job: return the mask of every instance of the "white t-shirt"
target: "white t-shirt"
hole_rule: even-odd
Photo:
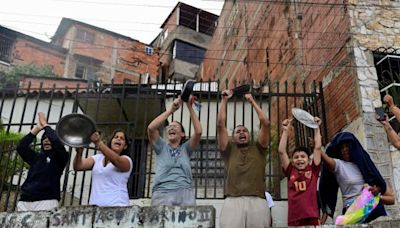
[[[89,203],[90,205],[105,206],[129,206],[129,197],[128,193],[127,184],[129,177],[133,167],[131,158],[127,156],[123,155],[125,157],[129,159],[130,165],[130,169],[126,172],[122,172],[111,163],[112,162],[108,163],[106,167],[104,167],[104,161],[105,156],[102,154],[99,154],[92,156],[95,162],[92,171],[92,185]]]
[[[274,205],[274,203],[271,195],[267,192],[265,192],[266,200],[269,208],[272,208]]]
[[[336,164],[333,174],[334,173],[337,181],[341,190],[343,199],[343,203],[346,205],[351,202],[353,197],[354,197],[361,193],[363,187],[365,182],[361,173],[358,167],[355,163],[345,161],[338,159],[334,159]],[[346,202],[349,200],[350,202]]]

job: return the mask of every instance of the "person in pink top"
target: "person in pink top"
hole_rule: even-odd
[[[287,144],[291,127],[291,120],[287,119],[282,122],[283,130],[278,149],[282,167],[284,172],[288,179],[288,226],[296,226],[319,225],[319,211],[317,197],[317,183],[320,171],[321,155],[321,136],[319,127],[314,130],[314,145],[313,158],[310,165],[310,162],[308,148],[304,147],[299,147],[294,150],[292,156],[292,161],[291,163],[287,151]],[[321,121],[318,117],[315,117],[315,122],[320,126]]]

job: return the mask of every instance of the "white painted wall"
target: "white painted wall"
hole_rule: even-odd
[[[227,107],[227,125],[228,133],[230,136],[235,126],[240,125],[238,124],[244,125],[251,131],[252,127],[254,131],[252,132],[255,137],[258,133],[259,125],[259,120],[255,110],[252,114],[252,106],[248,102],[244,102],[240,99],[235,103],[232,98]],[[216,100],[209,103],[204,102],[202,104],[199,118],[202,125],[203,131],[203,137],[207,137],[206,136],[208,132],[209,137],[216,137],[217,104]],[[186,103],[183,103],[183,114],[180,108],[167,120],[171,121],[173,116],[174,120],[180,121],[182,115],[182,122],[187,132],[189,128],[189,121],[190,117]],[[268,104],[269,103],[265,102],[261,104],[263,110],[268,118]],[[168,109],[171,105],[174,99],[170,98],[166,100],[166,109]],[[245,119],[243,123],[243,111]],[[253,124],[250,123],[253,116]],[[207,125],[209,128],[207,133]],[[199,113],[197,110],[197,116]],[[193,126],[192,128],[192,134],[193,132]],[[220,107],[218,103],[218,108]]]

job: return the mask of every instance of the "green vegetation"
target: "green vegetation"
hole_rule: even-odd
[[[20,170],[24,167],[24,163],[22,159],[17,155],[16,150],[16,146],[19,141],[23,136],[23,135],[19,133],[9,132],[8,134],[4,128],[4,125],[0,122],[0,186],[10,187],[9,181],[11,176],[15,174],[15,172]]]
[[[6,71],[0,71],[0,89],[2,88],[15,87],[18,83],[21,76],[22,75],[40,76],[43,77],[51,77],[55,76],[54,72],[53,71],[53,66],[49,65],[44,65],[40,66],[32,64],[29,64],[25,65],[20,65],[13,67],[10,71],[4,72]]]
[[[19,133],[9,132],[7,133],[1,120],[0,118],[0,143],[2,151],[2,152],[6,150],[7,150],[8,145],[10,145],[14,144],[20,140],[23,136]]]

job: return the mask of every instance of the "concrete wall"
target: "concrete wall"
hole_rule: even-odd
[[[255,111],[252,112],[252,106],[246,101],[243,102],[240,98],[235,102],[233,98],[227,105],[227,124],[228,133],[229,137],[232,134],[234,127],[240,124],[245,125],[251,132],[252,128],[254,131],[250,133],[255,137],[257,136],[258,132],[260,126],[258,117]],[[202,125],[203,133],[203,137],[207,136],[215,138],[216,136],[216,132],[217,110],[217,101],[203,102],[201,106],[200,114],[199,118]],[[167,121],[171,121],[172,119],[180,121],[182,115],[182,123],[187,132],[186,131],[187,136],[189,133],[190,115],[187,108],[186,103],[183,103],[183,111],[179,110],[169,117]],[[262,102],[261,106],[263,111],[268,114],[268,102]],[[166,110],[170,107],[174,99],[166,99]],[[195,109],[197,115],[199,115],[199,112]],[[193,127],[191,127],[192,132],[193,134]],[[244,117],[244,123],[243,120],[243,115]]]
[[[21,98],[16,98],[14,102],[14,98],[5,98],[3,101],[3,107],[0,118],[5,125],[9,123],[17,125],[15,126],[11,126],[10,130],[14,132],[19,132],[23,134],[28,133],[31,129],[31,125],[19,126],[16,124],[23,123],[31,123],[35,124],[37,119],[37,114],[33,112],[35,111],[36,104],[38,104],[37,108],[37,112],[43,112],[47,115],[48,111],[50,110],[50,114],[47,118],[49,123],[54,130],[55,126],[58,121],[60,117],[60,112],[63,111],[62,116],[72,113],[74,103],[74,99],[66,99],[64,104],[62,99],[54,99],[51,104],[51,108],[49,110],[50,103],[50,99],[44,98],[38,101],[37,98],[30,98],[26,99],[23,97]],[[82,113],[80,109],[77,113]],[[26,101],[26,106],[24,105]],[[38,136],[41,137],[41,134]]]
[[[141,207],[137,206],[125,207],[113,207],[103,208],[92,206],[81,206],[77,207],[63,207],[52,211],[0,213],[0,227],[9,228],[25,228],[64,227],[92,227],[96,228],[105,227],[130,227],[128,228],[141,227],[219,227],[216,217],[216,212],[214,206],[178,207],[167,207],[163,206],[157,207]],[[364,228],[368,227],[381,228],[395,228],[400,227],[400,218],[392,217],[381,217],[370,224],[348,225],[345,227],[352,228]],[[274,227],[287,227],[287,225],[274,220]],[[332,228],[337,227],[334,225],[318,226],[319,227]],[[271,214],[280,213],[273,210]]]
[[[11,228],[22,227],[92,227],[96,228],[105,227],[196,227],[215,227],[215,209],[211,206],[181,207],[167,207],[163,206],[155,207],[141,207],[137,206],[125,207],[113,207],[103,208],[92,206],[81,206],[77,207],[64,207],[51,211],[29,212],[0,213],[0,227],[13,227]]]

